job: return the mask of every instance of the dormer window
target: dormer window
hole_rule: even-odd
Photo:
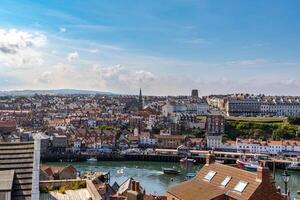
[[[221,186],[225,187],[229,182],[231,179],[231,178],[232,177],[228,176],[222,181]]]
[[[209,181],[215,176],[216,172],[211,170],[206,174],[206,177],[205,175],[204,180]]]
[[[246,187],[248,184],[248,182],[243,181],[239,181],[239,182],[234,188],[235,191],[239,192],[243,192]]]

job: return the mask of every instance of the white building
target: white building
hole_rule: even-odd
[[[152,135],[148,132],[142,132],[139,136],[139,144],[142,146],[155,146],[156,144],[156,139],[153,137],[150,136]]]
[[[218,149],[222,148],[223,144],[222,146],[222,136],[220,135],[208,135],[206,136],[207,142],[207,148]]]
[[[245,140],[241,139],[237,139],[236,141],[237,151],[242,152],[259,153],[275,155],[281,154],[292,155],[300,155],[300,141],[287,140],[283,141],[260,141],[251,139]]]
[[[168,116],[173,113],[185,113],[201,115],[203,114],[207,114],[209,107],[207,103],[208,102],[194,103],[173,103],[167,102],[162,108],[162,112],[164,116]]]

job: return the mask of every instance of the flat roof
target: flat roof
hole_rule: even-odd
[[[0,184],[0,191],[11,191],[12,189],[13,182],[14,176],[14,170],[6,170],[4,171],[0,171],[0,175],[1,179]]]

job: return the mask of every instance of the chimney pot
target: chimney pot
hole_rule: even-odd
[[[269,181],[270,178],[269,169],[268,167],[260,166],[257,168],[257,179],[263,182]]]
[[[210,153],[212,152],[210,150],[209,153],[206,157],[206,165],[208,165],[214,163],[215,163],[215,155]]]
[[[135,184],[135,191],[139,193],[140,191],[140,185],[139,181],[136,181]]]
[[[133,180],[131,184],[131,190],[134,191],[135,191],[135,181]]]

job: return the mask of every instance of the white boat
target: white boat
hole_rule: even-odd
[[[259,165],[257,164],[259,163],[248,163],[244,166],[247,170],[256,171]]]
[[[86,160],[89,162],[97,162],[97,159],[93,157],[90,158]]]
[[[297,162],[295,161],[293,162],[289,165],[288,165],[287,169],[290,170],[296,171],[300,171],[300,164]]]
[[[123,174],[124,172],[123,168],[122,168],[118,170],[117,169],[117,174]]]

